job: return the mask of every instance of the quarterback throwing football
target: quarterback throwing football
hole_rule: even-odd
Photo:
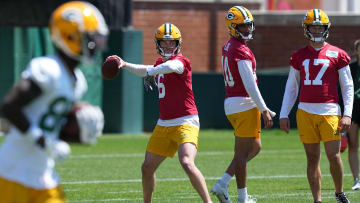
[[[307,176],[315,203],[321,203],[320,141],[323,142],[326,153],[330,166],[330,170],[335,186],[335,194],[336,198],[339,203],[347,203],[349,202],[346,196],[343,192],[343,166],[340,154],[340,133],[344,132],[350,128],[354,93],[352,79],[349,66],[350,58],[346,52],[337,47],[325,42],[329,34],[330,22],[328,17],[321,9],[314,9],[307,12],[304,18],[303,25],[305,38],[309,40],[309,45],[294,52],[290,59],[290,70],[283,99],[280,116],[280,128],[287,133],[289,132],[290,124],[288,117],[289,113],[295,102],[300,88],[299,104],[296,116],[298,130],[300,135],[300,139],[304,146],[307,158]],[[344,103],[344,112],[342,117],[338,100],[337,83],[340,83],[341,90]]]
[[[120,67],[141,77],[145,77],[144,81],[145,87],[152,89],[151,84],[156,84],[158,89],[160,117],[147,145],[145,159],[142,165],[142,175],[143,195],[144,203],[151,203],[155,184],[155,171],[164,160],[168,157],[173,157],[178,150],[180,163],[187,174],[193,186],[205,203],[211,202],[203,175],[197,167],[194,162],[197,152],[199,128],[200,127],[198,113],[195,103],[192,88],[192,78],[191,65],[189,59],[182,55],[180,51],[182,41],[180,30],[173,24],[169,23],[165,23],[158,28],[155,33],[155,42],[156,48],[161,57],[157,59],[153,65],[132,64],[124,61],[117,56],[109,56],[120,60]]]

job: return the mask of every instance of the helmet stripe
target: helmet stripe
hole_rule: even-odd
[[[233,7],[240,11],[244,18],[244,21],[249,20],[249,16],[245,9],[243,7],[239,6],[235,6]]]
[[[320,21],[321,23],[321,17],[319,9],[315,9],[313,10],[314,14],[314,21]]]
[[[165,35],[170,35],[171,31],[171,25],[169,23],[165,23],[164,25],[164,29]]]

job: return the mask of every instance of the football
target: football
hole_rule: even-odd
[[[84,102],[78,102],[80,103],[75,103],[73,107],[67,116],[67,120],[65,124],[63,126],[60,132],[59,137],[60,139],[65,141],[68,142],[80,143],[80,129],[76,116],[76,112],[78,111],[86,105],[90,105],[88,103]]]
[[[107,57],[107,58],[103,64],[102,67],[102,75],[104,79],[111,80],[115,78],[118,74],[120,70],[120,66],[121,62],[119,58],[115,56],[109,56],[111,57]]]

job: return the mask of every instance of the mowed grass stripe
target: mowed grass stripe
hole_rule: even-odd
[[[135,157],[144,157],[144,153],[132,153],[128,154],[124,153],[126,154],[88,154],[72,155],[68,158],[73,159],[78,159],[85,158],[83,159],[90,158],[116,158]],[[233,155],[234,152],[232,151],[225,151],[221,152],[198,152],[197,156],[204,156],[223,155]],[[305,151],[303,150],[299,150],[296,149],[292,150],[261,150],[262,153],[267,153],[265,154],[272,153],[302,153]]]

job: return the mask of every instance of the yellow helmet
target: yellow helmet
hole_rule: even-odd
[[[314,42],[320,42],[325,41],[328,37],[329,33],[329,29],[331,24],[327,15],[320,9],[313,9],[311,10],[310,10],[305,14],[303,22],[304,34],[306,38]],[[311,26],[312,25],[317,25],[324,26],[325,28],[325,30],[323,32],[321,37],[314,37],[310,31],[309,30],[309,26]]]
[[[227,28],[230,35],[236,38],[237,38],[241,37],[242,39],[249,40],[253,38],[253,31],[255,30],[254,21],[253,17],[250,11],[244,7],[240,6],[235,6],[231,8],[230,8],[227,13],[225,17],[225,24]],[[243,24],[247,24],[251,26],[250,33],[246,36],[245,36],[240,32],[238,31],[237,26]]]
[[[181,34],[180,30],[173,24],[169,23],[166,23],[157,28],[157,29],[155,33],[155,40],[156,48],[158,52],[162,57],[169,58],[175,55],[180,52],[181,44],[182,41]],[[163,40],[175,40],[176,42],[176,46],[172,54],[166,54],[162,48],[161,47],[159,42]]]
[[[85,62],[92,58],[95,52],[102,49],[106,44],[108,32],[109,34],[108,28],[102,15],[98,9],[90,3],[78,1],[73,1],[62,4],[52,14],[49,25],[51,38],[56,47],[68,56],[78,61]]]

